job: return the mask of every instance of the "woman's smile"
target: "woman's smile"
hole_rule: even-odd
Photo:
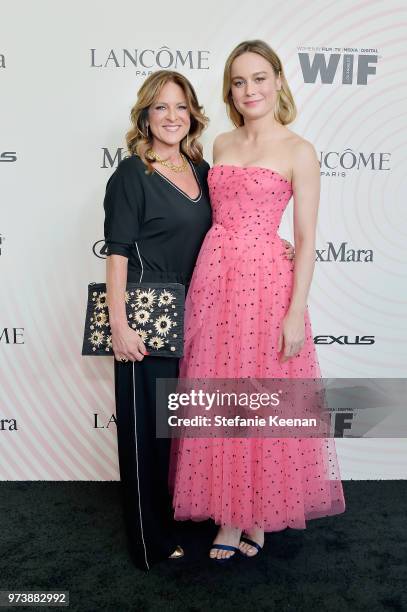
[[[262,101],[263,100],[249,100],[243,103],[247,106],[253,106]]]

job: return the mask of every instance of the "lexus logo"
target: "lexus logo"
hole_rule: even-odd
[[[339,336],[329,335],[319,335],[314,337],[314,344],[322,344],[329,345],[333,344],[346,345],[371,345],[375,343],[375,336],[371,335],[367,335],[361,336],[358,335],[354,336],[343,335]]]
[[[14,162],[17,160],[17,156],[16,152],[12,152],[7,151],[3,152],[0,152],[0,162]]]

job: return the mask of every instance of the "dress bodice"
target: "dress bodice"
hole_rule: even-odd
[[[248,237],[269,235],[274,236],[277,232],[284,211],[292,195],[292,187],[290,182],[280,174],[272,169],[256,166],[244,167],[226,164],[214,165],[209,171],[208,179],[213,215],[213,223],[224,226],[226,230]]]

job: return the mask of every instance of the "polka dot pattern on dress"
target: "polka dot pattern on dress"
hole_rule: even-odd
[[[319,378],[321,374],[313,339],[308,309],[305,313],[305,342],[300,354],[280,364],[277,344],[282,322],[289,306],[293,285],[294,263],[283,256],[284,245],[277,233],[283,214],[292,195],[291,183],[277,172],[267,168],[218,165],[209,170],[208,181],[213,211],[213,225],[204,240],[195,268],[186,300],[184,357],[180,363],[180,378]],[[204,520],[211,517],[217,524],[249,529],[255,526],[271,532],[290,527],[302,529],[306,527],[305,520],[344,512],[345,505],[335,448],[334,439],[248,438],[185,438],[172,443],[172,484],[176,520]]]

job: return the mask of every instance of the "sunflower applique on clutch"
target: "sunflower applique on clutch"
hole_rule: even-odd
[[[177,283],[128,283],[124,296],[128,323],[140,336],[151,355],[167,357],[183,357],[183,345],[185,290],[184,285]],[[82,355],[104,356],[113,354],[109,317],[106,296],[106,283],[90,283],[88,287],[88,298],[83,343]]]

